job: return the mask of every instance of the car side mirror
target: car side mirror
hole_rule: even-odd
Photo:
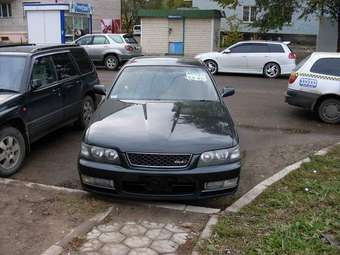
[[[223,51],[223,54],[227,54],[231,53],[231,50],[229,49],[227,49]]]
[[[222,89],[221,93],[222,97],[226,97],[233,96],[235,94],[235,90],[234,88],[226,87]]]
[[[39,79],[35,79],[31,81],[31,89],[34,90],[35,90],[42,86],[42,81]]]
[[[95,85],[93,88],[93,92],[96,94],[100,95],[104,95],[105,97],[106,93],[106,89],[104,85]]]

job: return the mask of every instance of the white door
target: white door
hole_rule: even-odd
[[[249,51],[246,56],[248,65],[247,70],[248,68],[248,72],[262,74],[264,66],[268,63],[268,62],[273,61],[272,56],[272,54],[267,44],[265,43],[253,43],[249,49]]]
[[[245,43],[246,44],[239,44],[230,48],[227,50],[221,53],[220,59],[219,62],[219,67],[221,72],[246,72],[247,70],[247,56],[249,48],[249,44]]]

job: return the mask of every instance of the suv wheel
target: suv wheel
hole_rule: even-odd
[[[217,74],[218,70],[218,65],[215,61],[211,60],[207,60],[204,62],[207,67],[207,68],[210,72],[210,73],[214,75],[215,74]]]
[[[317,110],[319,118],[325,123],[334,124],[340,123],[340,99],[330,98],[324,100],[320,103],[318,108]]]
[[[87,96],[83,99],[81,113],[79,117],[79,119],[76,125],[82,129],[83,129],[87,128],[90,122],[92,116],[95,110],[95,105],[93,99],[89,96]]]
[[[114,55],[110,55],[106,57],[104,61],[105,63],[105,67],[109,70],[116,70],[118,67],[119,63],[119,59]]]
[[[13,127],[5,127],[0,130],[0,177],[7,177],[12,175],[18,171],[21,167],[24,161],[26,153],[26,146],[25,141],[23,136],[19,130]]]
[[[263,73],[266,78],[274,78],[274,79],[280,76],[281,71],[280,66],[276,63],[268,63],[264,66]]]

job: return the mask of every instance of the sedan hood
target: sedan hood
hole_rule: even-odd
[[[21,95],[19,93],[9,92],[0,92],[0,105],[2,105],[19,96]]]
[[[136,102],[127,101],[107,100],[98,110],[95,115],[92,123],[85,135],[85,142],[88,144],[117,149],[123,152],[144,152],[175,153],[191,153],[196,154],[211,150],[232,147],[238,143],[231,119],[224,105],[219,102],[144,102],[140,101]]]

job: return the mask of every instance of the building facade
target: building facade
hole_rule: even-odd
[[[319,24],[319,19],[316,17],[309,17],[307,20],[303,19],[299,19],[299,13],[295,13],[292,18],[291,22],[283,27],[281,30],[272,30],[268,31],[267,36],[270,37],[265,39],[275,39],[280,38],[284,40],[297,40],[314,41],[315,43],[316,35],[318,34]],[[256,17],[256,0],[240,0],[238,5],[235,10],[227,8],[225,9],[226,17],[230,17],[235,16],[239,20],[240,24],[240,32],[251,34],[259,32],[258,29],[251,26],[251,23],[255,21]],[[193,7],[201,9],[222,9],[215,1],[211,0],[192,0]],[[226,19],[222,19],[221,24],[221,28],[222,32],[227,32],[229,28],[228,23]]]
[[[27,42],[27,23],[26,16],[24,10],[24,4],[33,3],[38,3],[42,4],[47,3],[65,3],[78,2],[78,1],[66,0],[43,0],[39,1],[35,0],[0,0],[0,41],[19,42]],[[121,16],[121,0],[80,0],[79,2],[91,4],[93,8],[92,27],[93,33],[98,33],[102,32],[103,23],[108,23],[107,20],[120,20]],[[73,22],[78,22],[77,25],[80,29],[87,25],[80,19]],[[48,23],[45,25],[48,26]]]

